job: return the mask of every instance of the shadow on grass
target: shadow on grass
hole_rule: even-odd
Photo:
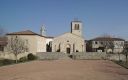
[[[128,69],[128,63],[127,63],[124,61],[119,60],[121,61],[112,61],[115,63],[127,69]]]

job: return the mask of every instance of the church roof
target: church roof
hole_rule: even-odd
[[[25,30],[27,31],[21,31],[17,32],[7,33],[7,35],[36,35],[47,38],[52,38],[54,37],[47,36],[43,36],[30,30]]]
[[[79,38],[84,39],[84,38],[77,35],[70,32],[65,32],[67,33],[64,33],[60,35],[55,37],[54,39],[67,35],[71,35],[76,37]]]
[[[24,31],[16,32],[9,33],[6,35],[38,35],[38,34],[33,32],[29,30]]]

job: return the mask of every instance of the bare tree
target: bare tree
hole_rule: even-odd
[[[126,65],[128,62],[128,49],[124,48],[123,53],[125,56]]]
[[[113,52],[114,48],[114,42],[110,40],[106,40],[103,45],[104,45],[104,46],[106,50],[107,53],[109,49],[113,50],[110,52]]]
[[[128,44],[126,43],[125,42],[123,53],[125,56],[126,65],[128,62]],[[126,42],[127,42],[127,41],[126,40]]]
[[[26,52],[28,49],[27,45],[28,47],[28,45],[26,41],[27,40],[24,40],[17,36],[11,36],[11,38],[8,38],[8,42],[7,49],[9,52],[14,54],[15,56],[16,64],[18,60],[17,58],[18,54],[20,54]]]
[[[102,36],[104,43],[103,41],[103,45],[105,49],[105,50],[107,54],[107,50],[110,49],[111,49],[113,53],[114,47],[114,42],[113,38],[109,35],[103,35],[103,38]]]
[[[112,37],[109,35],[104,35],[100,37],[101,43],[102,47],[103,45],[104,50],[107,54],[107,58],[111,57],[110,56],[110,54],[108,53],[113,53],[114,49],[114,45],[115,47],[114,42],[114,41]],[[109,51],[109,50],[110,50],[111,51]]]

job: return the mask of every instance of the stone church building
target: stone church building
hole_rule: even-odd
[[[81,21],[72,21],[71,24],[71,31],[66,33],[54,38],[52,44],[52,52],[62,52],[70,54],[74,52],[85,52],[86,51],[85,48],[86,50],[85,46],[86,48],[85,42],[83,36],[83,31],[82,33],[83,28],[82,23]]]

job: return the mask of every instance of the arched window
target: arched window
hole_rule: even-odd
[[[61,46],[61,44],[59,44],[57,51],[58,52],[60,52]]]

